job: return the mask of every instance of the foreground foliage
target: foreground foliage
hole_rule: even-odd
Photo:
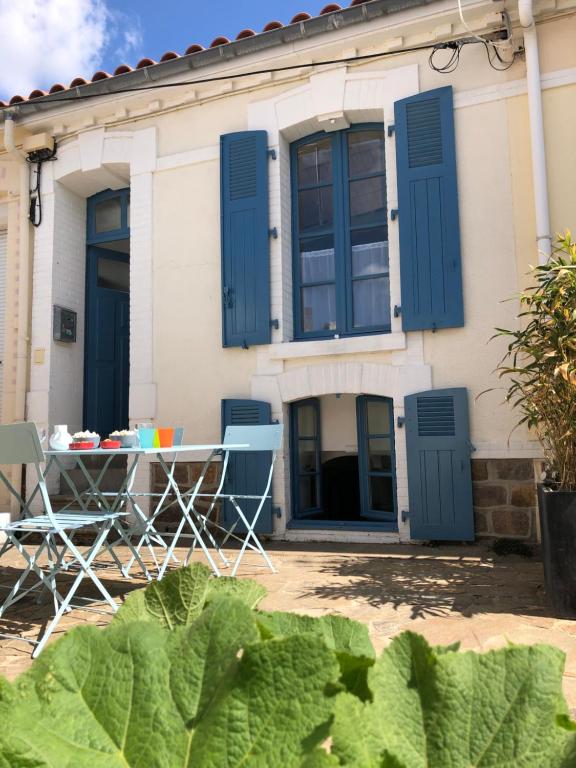
[[[569,232],[558,238],[554,254],[545,264],[535,267],[530,274],[533,284],[520,295],[519,329],[497,329],[496,336],[508,339],[507,352],[497,368],[499,376],[507,381],[506,400],[519,410],[519,424],[525,424],[532,429],[542,444],[548,467],[549,478],[560,490],[576,490],[576,437],[574,431],[576,420],[576,246]]]
[[[255,610],[265,591],[252,581],[213,580],[207,569],[196,564],[131,595],[108,628],[79,627],[46,649],[34,665],[13,684],[0,680],[0,768],[230,768],[241,767],[315,768],[345,766],[357,768],[566,768],[576,765],[576,734],[567,716],[561,689],[564,655],[555,648],[514,646],[484,654],[458,652],[457,647],[431,648],[421,636],[404,632],[376,659],[365,626],[338,616],[314,618]]]

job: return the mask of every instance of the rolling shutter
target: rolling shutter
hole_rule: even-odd
[[[271,342],[270,308],[269,222],[267,134],[264,130],[223,135],[221,139],[221,232],[223,347],[247,347],[252,345],[267,344]]]
[[[230,454],[230,460],[223,490],[224,494],[251,495],[261,495],[266,485],[270,469],[271,456],[269,452],[238,452]],[[251,400],[224,399],[222,403],[222,436],[227,426],[242,425],[271,425],[271,408],[269,403]],[[256,533],[273,533],[272,506],[271,500],[267,500],[262,509],[255,528]],[[223,514],[224,524],[229,528],[239,517],[230,502],[225,501],[223,505]],[[238,500],[239,505],[245,513],[248,520],[251,521],[257,509],[258,500]],[[246,532],[241,520],[236,527],[236,531]]]
[[[410,530],[412,539],[469,541],[474,539],[474,522],[473,511],[467,390],[463,388],[424,391],[405,398],[406,437],[407,449]]]
[[[401,311],[402,323],[404,331],[456,327],[464,325],[455,142],[452,87],[448,86],[416,95],[395,103],[396,142],[399,219],[401,287]]]

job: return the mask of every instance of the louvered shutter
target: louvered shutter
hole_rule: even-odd
[[[466,541],[474,539],[474,524],[473,511],[467,390],[463,388],[454,388],[416,393],[405,398],[405,414],[408,472],[409,514],[411,538],[430,540],[455,540]]]
[[[271,343],[270,310],[269,223],[267,133],[263,130],[222,135],[221,140],[221,235],[223,347],[246,347],[253,345]]]
[[[449,86],[422,93],[395,103],[397,172],[400,245],[401,309],[402,324],[404,331],[456,327],[464,325],[455,144],[452,88]]]
[[[230,460],[223,490],[224,494],[253,495],[261,494],[266,485],[270,468],[271,456],[269,452],[239,452],[230,454]],[[271,425],[271,408],[269,403],[251,400],[224,399],[222,403],[222,436],[227,426],[240,425]],[[273,533],[272,503],[268,500],[262,509],[255,528],[256,533]],[[226,501],[223,505],[223,518],[227,528],[238,520],[238,516],[230,502]],[[238,500],[249,521],[254,517],[258,503],[254,500]],[[245,531],[245,527],[239,521],[235,531]]]
[[[7,231],[0,231],[0,423],[3,423],[2,403],[3,405],[3,377],[5,354],[5,332],[6,310],[6,270],[7,248]]]

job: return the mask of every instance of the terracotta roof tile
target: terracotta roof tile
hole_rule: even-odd
[[[81,87],[91,82],[95,82],[114,77],[134,71],[134,68],[126,64],[121,64],[114,71],[112,75],[102,70],[97,71],[89,82],[82,77],[76,77],[67,88]],[[241,30],[236,37],[237,41],[283,28],[285,26],[281,21],[273,20],[266,24],[260,33],[248,28]],[[290,24],[301,23],[313,18],[309,13],[303,11],[298,13],[291,19]],[[329,3],[319,12],[318,16],[342,10],[341,6],[336,3]],[[231,40],[224,36],[217,36],[208,47],[213,48],[229,44]],[[201,44],[192,44],[186,49],[184,56],[192,55],[206,50]],[[151,58],[145,57],[138,62],[135,69],[140,69],[156,65],[158,63]],[[160,59],[160,63],[179,58],[179,54],[173,51],[166,51]],[[56,83],[49,90],[49,94],[55,93],[67,90],[66,86]],[[31,92],[28,99],[34,99],[44,96],[46,92],[36,88]],[[10,100],[9,105],[24,103],[27,99],[15,94]],[[372,1],[370,0],[348,0],[350,7],[357,6]],[[0,101],[0,108],[7,106],[4,102]]]

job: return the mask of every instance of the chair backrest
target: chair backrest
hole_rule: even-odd
[[[276,424],[272,425],[232,426],[226,427],[224,439],[224,445],[235,444],[246,444],[250,447],[238,449],[231,449],[234,451],[250,452],[263,451],[276,451],[280,448],[282,440],[283,428],[282,424]]]
[[[23,422],[14,424],[0,425],[0,465],[43,463],[45,460],[36,425],[30,422]]]

